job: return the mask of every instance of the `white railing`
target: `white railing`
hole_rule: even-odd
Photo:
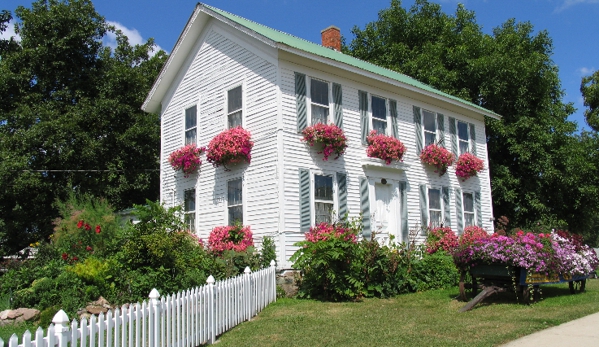
[[[75,319],[70,323],[64,311],[60,310],[54,317],[44,338],[44,330],[40,326],[33,335],[28,331],[24,332],[20,345],[16,333],[8,340],[8,347],[175,347],[195,347],[201,344],[214,343],[217,336],[258,314],[261,310],[276,299],[276,283],[275,264],[273,260],[269,267],[252,273],[247,266],[243,275],[216,282],[212,275],[208,279],[206,285],[161,298],[156,288],[151,291],[148,302],[126,305],[98,316],[92,315],[89,320],[83,318],[80,323]],[[4,341],[0,338],[0,347],[5,347]]]

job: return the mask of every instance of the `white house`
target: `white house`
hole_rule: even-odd
[[[231,219],[238,218],[251,227],[257,242],[265,235],[276,239],[279,268],[289,268],[288,260],[295,250],[294,243],[304,239],[304,233],[319,220],[331,218],[328,211],[332,210],[334,215],[355,217],[363,213],[365,235],[375,230],[382,239],[393,235],[396,241],[407,241],[409,230],[424,225],[444,223],[460,233],[466,225],[475,224],[492,231],[493,217],[484,117],[500,118],[496,113],[434,89],[407,76],[360,60],[339,52],[339,30],[333,26],[322,31],[323,41],[328,47],[310,42],[201,3],[196,7],[143,105],[142,110],[161,114],[161,177],[160,200],[167,206],[184,205],[188,221],[199,236],[205,239],[214,227],[229,224]],[[182,173],[173,171],[168,162],[169,154],[189,142],[205,147],[212,138],[230,126],[239,124],[250,131],[254,142],[251,163],[236,164],[227,170],[222,167],[215,168],[204,159],[198,173],[185,178]],[[484,161],[486,170],[465,181],[458,179],[452,166],[443,177],[419,160],[420,151],[428,143],[441,141],[456,154],[469,150]],[[301,129],[317,121],[334,123],[342,128],[348,140],[347,152],[338,159],[324,161],[321,154],[301,141]],[[408,149],[402,162],[386,165],[383,161],[366,157],[365,135],[374,127],[400,139]]]

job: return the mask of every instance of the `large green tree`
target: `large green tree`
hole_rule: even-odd
[[[584,77],[581,84],[581,92],[583,96],[584,100],[584,105],[589,108],[585,111],[585,118],[587,123],[590,127],[596,131],[599,131],[599,71],[595,71],[592,75]]]
[[[351,32],[356,36],[343,51],[357,57],[411,76],[438,89],[489,109],[503,116],[501,121],[486,118],[486,129],[495,216],[508,216],[512,221],[512,225],[531,226],[540,220],[547,221],[555,225],[569,227],[590,237],[592,232],[580,216],[597,214],[596,189],[581,173],[592,173],[584,146],[592,146],[591,138],[574,135],[578,126],[566,118],[574,112],[573,105],[564,103],[557,67],[552,60],[552,40],[544,29],[535,33],[532,24],[509,19],[490,34],[485,34],[476,22],[475,13],[458,4],[454,15],[443,13],[439,5],[422,0],[417,0],[410,10],[403,9],[399,0],[392,0],[390,7],[379,12],[378,20],[367,24],[363,30],[355,26]]]
[[[13,40],[0,40],[0,239],[0,254],[16,250],[32,241],[49,235],[52,231],[52,221],[58,214],[54,203],[59,199],[63,200],[72,192],[90,193],[98,198],[106,198],[117,209],[128,207],[135,203],[144,203],[146,198],[156,199],[158,194],[159,119],[157,115],[141,112],[140,105],[167,57],[163,51],[151,56],[154,41],[148,40],[145,44],[132,46],[121,32],[108,25],[103,17],[97,13],[90,0],[37,0],[30,8],[20,7],[15,11],[20,42]],[[108,33],[116,34],[118,46],[113,50],[101,44]],[[0,31],[4,31],[12,15],[4,10],[0,18]]]

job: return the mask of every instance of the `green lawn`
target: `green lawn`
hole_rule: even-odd
[[[567,284],[542,286],[542,300],[530,306],[516,304],[515,294],[505,293],[492,297],[469,312],[457,313],[464,303],[453,299],[459,294],[457,288],[404,295],[391,299],[369,299],[356,303],[328,303],[306,300],[284,299],[272,304],[250,322],[243,323],[219,338],[219,346],[424,346],[488,346],[499,345],[536,331],[560,324],[599,311],[599,280],[589,280],[587,284],[587,292],[571,296]]]

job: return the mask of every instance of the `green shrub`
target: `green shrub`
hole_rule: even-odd
[[[453,257],[444,252],[440,251],[429,255],[427,252],[423,252],[422,258],[413,262],[410,271],[406,273],[406,283],[409,291],[424,291],[434,289],[439,289],[451,287],[457,285],[459,281],[459,273],[453,261]]]
[[[264,268],[269,267],[272,260],[276,260],[276,245],[274,239],[271,237],[264,237],[262,241],[262,245],[260,263],[261,267]]]

